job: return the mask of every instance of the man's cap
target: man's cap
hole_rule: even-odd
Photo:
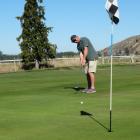
[[[76,35],[72,35],[71,37],[71,41],[74,42],[76,37],[78,36]]]

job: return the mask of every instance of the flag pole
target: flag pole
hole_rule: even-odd
[[[111,57],[110,68],[110,120],[109,124],[110,122],[109,126],[110,124],[109,132],[112,132],[112,70],[113,66],[112,68],[113,56],[112,50],[113,44],[113,33],[114,29],[112,28],[114,28],[113,24],[113,20],[112,19],[112,23],[111,36],[111,45],[110,52],[111,56],[109,57]]]
[[[112,54],[113,46],[113,36],[114,32],[113,34],[114,30],[113,32],[114,28],[113,30],[114,23],[117,24],[119,23],[119,15],[118,4],[118,0],[107,0],[105,6],[106,9],[112,22],[111,36],[111,40],[110,53],[110,116],[109,120],[110,118],[109,124],[110,128],[109,126],[109,132],[112,132],[112,82],[113,84],[112,79],[112,69],[113,65],[112,67],[113,59],[113,52]]]

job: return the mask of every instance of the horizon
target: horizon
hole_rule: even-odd
[[[138,35],[131,36],[117,42],[113,43],[113,47],[116,43],[117,44],[130,38],[140,36],[140,34]],[[67,53],[68,52],[75,53],[75,54],[79,52],[75,51],[69,50],[71,51],[62,51],[58,52],[57,50],[56,54],[61,53]],[[1,51],[3,55],[20,55],[20,53],[18,54],[7,54],[3,53],[0,49],[0,53]],[[106,47],[96,51],[101,51],[105,49],[105,48],[109,48],[111,46],[106,46]]]

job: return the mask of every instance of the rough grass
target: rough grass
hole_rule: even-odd
[[[109,67],[99,67],[96,76],[96,83],[97,93],[92,95],[83,94],[73,89],[76,84],[82,87],[86,87],[86,82],[82,72],[78,69],[45,70],[40,71],[24,72],[4,74],[0,74],[0,122],[0,140],[90,140],[94,139],[101,140],[140,140],[140,135],[139,131],[140,123],[139,119],[140,117],[140,71],[140,65],[126,66],[113,66],[113,122],[112,126],[113,132],[110,133],[106,131],[109,127]],[[80,116],[80,110],[84,110],[93,114],[93,118]],[[79,103],[83,101],[83,106]]]

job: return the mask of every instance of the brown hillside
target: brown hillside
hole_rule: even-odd
[[[113,45],[113,55],[140,55],[140,35],[135,36],[131,37],[130,37]],[[104,51],[103,49],[104,55],[108,55],[109,54],[108,51],[109,53],[109,48],[105,48]]]

